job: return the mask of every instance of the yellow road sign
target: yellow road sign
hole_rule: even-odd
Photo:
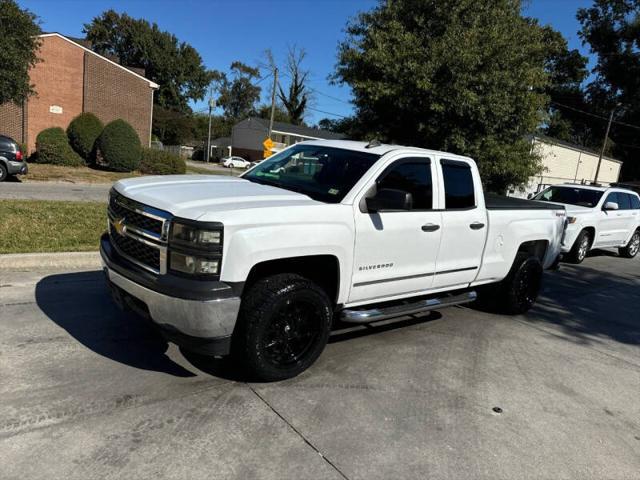
[[[265,159],[269,157],[274,153],[269,150],[264,150],[263,153],[263,158]]]
[[[273,141],[269,138],[266,138],[263,143],[263,144],[265,151],[271,150],[274,146],[275,145]]]

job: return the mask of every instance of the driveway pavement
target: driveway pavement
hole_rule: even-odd
[[[639,479],[640,475],[640,258],[630,261],[605,253],[588,258],[582,266],[563,266],[560,272],[547,275],[545,291],[537,307],[525,316],[505,317],[462,307],[367,328],[338,329],[316,365],[296,379],[272,384],[247,384],[226,361],[210,362],[168,346],[140,319],[120,312],[110,302],[100,271],[30,271],[0,274],[0,477],[14,479],[91,478],[296,479],[476,479]]]
[[[90,201],[107,202],[108,194],[111,184],[69,183],[41,182],[2,182],[0,185],[0,199],[45,200],[80,201]]]

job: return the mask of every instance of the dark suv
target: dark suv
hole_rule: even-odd
[[[10,175],[25,174],[28,172],[28,167],[21,150],[20,145],[11,138],[6,136],[0,135],[0,182],[6,180]]]

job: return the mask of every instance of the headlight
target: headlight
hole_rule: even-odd
[[[175,219],[172,223],[169,238],[169,258],[168,264],[169,270],[177,274],[205,278],[203,279],[220,275],[222,260],[223,226],[220,222],[198,222],[182,219]]]
[[[174,252],[170,252],[170,266],[171,270],[193,275],[217,275],[219,272],[220,259],[212,259],[206,258]]]
[[[172,228],[170,241],[183,244],[186,246],[192,246],[206,248],[220,245],[222,240],[222,229],[209,229],[178,223],[174,223]]]

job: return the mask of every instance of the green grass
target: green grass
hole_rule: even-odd
[[[100,236],[106,229],[106,204],[97,202],[79,202],[20,200],[1,200],[0,205],[0,254],[12,253],[90,251],[98,250]]]

